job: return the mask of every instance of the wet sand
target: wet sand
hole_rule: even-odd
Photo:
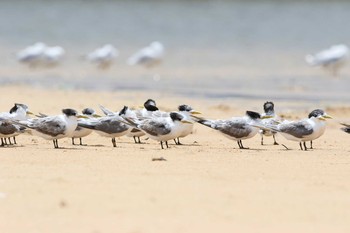
[[[330,121],[325,136],[314,142],[315,150],[300,152],[298,143],[289,141],[280,136],[276,139],[291,149],[272,145],[272,138],[265,138],[266,145],[261,146],[259,135],[242,143],[251,150],[239,150],[236,143],[201,125],[196,125],[193,134],[182,140],[185,145],[177,146],[170,142],[170,149],[161,150],[157,142],[149,140],[140,145],[134,144],[132,138],[123,137],[117,140],[117,148],[113,148],[110,140],[93,134],[83,140],[89,146],[72,146],[70,138],[59,140],[60,149],[54,149],[51,141],[24,135],[17,138],[18,145],[0,148],[0,232],[13,233],[18,232],[35,233],[40,232],[61,233],[150,232],[154,233],[177,232],[350,232],[350,153],[349,144],[350,136],[339,130],[338,121],[350,121],[350,107],[339,105],[331,108],[325,105],[310,107],[311,103],[301,102],[296,103],[275,101],[277,111],[290,119],[296,119],[314,108],[323,107],[335,119]],[[251,100],[242,102],[232,99],[206,99],[182,97],[163,93],[129,92],[94,92],[27,88],[23,86],[9,86],[0,88],[3,97],[0,106],[1,111],[8,110],[15,101],[29,104],[31,111],[57,115],[62,108],[71,107],[79,110],[85,107],[96,108],[99,103],[116,111],[124,105],[139,106],[148,98],[154,98],[162,110],[173,110],[179,104],[188,103],[208,117],[225,118],[243,115],[246,109],[261,111],[263,101]],[[162,156],[167,161],[151,161]]]

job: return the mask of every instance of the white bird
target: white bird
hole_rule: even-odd
[[[44,64],[47,65],[57,65],[62,59],[65,54],[65,50],[62,47],[58,46],[55,46],[51,47],[46,47],[43,53],[42,58]]]
[[[17,54],[17,59],[21,62],[26,63],[30,65],[35,65],[40,62],[41,62],[42,57],[44,52],[47,47],[44,43],[40,42],[38,42],[33,45],[29,46],[22,50]]]
[[[157,65],[162,61],[164,54],[164,47],[160,42],[156,41],[153,41],[149,46],[142,49],[137,52],[128,59],[127,63],[130,65],[142,65],[146,67],[152,67]]]
[[[253,137],[259,132],[258,128],[254,127],[254,124],[260,121],[260,119],[268,118],[271,116],[266,116],[262,117],[259,113],[250,111],[246,111],[246,115],[242,117],[234,117],[230,119],[224,120],[209,120],[198,117],[193,116],[196,120],[199,123],[219,131],[221,133],[226,137],[237,142],[240,149],[248,149],[243,146],[242,140],[248,139]]]
[[[29,119],[24,121],[17,121],[18,124],[32,129],[33,134],[41,137],[47,140],[53,140],[54,148],[59,148],[58,143],[58,139],[66,137],[72,137],[73,134],[78,124],[77,118],[84,118],[84,116],[80,116],[75,110],[71,109],[62,109],[62,115],[44,117],[42,118]]]
[[[77,127],[73,133],[72,136],[72,144],[75,145],[74,139],[79,137],[80,143],[79,145],[83,145],[82,142],[82,138],[87,136],[91,134],[92,132],[92,130],[91,129],[83,128],[79,126],[77,126]],[[92,118],[100,117],[100,116],[96,114],[94,110],[90,108],[86,108],[82,110],[82,115],[87,117],[78,119],[78,123],[87,123],[88,120]]]
[[[168,117],[154,117],[146,119],[140,120],[133,120],[127,117],[123,117],[129,124],[145,132],[148,137],[152,139],[160,142],[162,150],[163,148],[164,150],[163,143],[165,143],[168,149],[168,141],[179,137],[180,133],[180,126],[183,124],[193,124],[193,123],[185,120],[181,114],[175,112],[171,112]]]
[[[263,106],[264,110],[264,113],[260,115],[263,116],[269,116],[272,118],[266,118],[261,120],[261,123],[265,125],[269,125],[273,124],[278,120],[275,114],[274,107],[274,103],[269,101],[267,102],[265,102]],[[276,136],[276,132],[273,131],[260,129],[259,132],[259,133],[261,136],[261,145],[263,145],[263,137],[266,136],[272,136],[274,140],[274,145],[279,145],[276,141],[275,134]]]
[[[297,121],[284,121],[279,124],[275,125],[271,125],[255,124],[256,127],[263,129],[274,131],[279,133],[287,139],[290,140],[299,142],[301,150],[307,150],[306,141],[311,141],[316,139],[323,135],[325,128],[325,120],[332,118],[322,110],[316,109],[309,114],[309,118],[304,119]]]
[[[95,63],[101,68],[108,68],[113,62],[119,54],[119,52],[115,47],[110,44],[106,44],[100,48],[98,48],[92,52],[87,55],[87,59],[91,62]]]
[[[330,70],[335,77],[338,73],[338,70],[343,66],[344,66],[349,56],[349,49],[347,46],[343,44],[338,44],[340,45],[334,45],[329,48],[318,53],[313,55],[310,54],[306,55],[305,59],[308,64],[312,66],[321,66],[325,68]]]
[[[101,136],[106,137],[112,138],[112,141],[113,147],[116,147],[116,142],[115,138],[123,136],[130,132],[133,128],[128,125],[123,123],[124,119],[123,120],[122,116],[127,116],[129,117],[131,113],[130,109],[126,106],[124,106],[122,110],[118,113],[116,114],[110,115],[93,120],[92,119],[88,120],[85,122],[80,122],[77,124],[81,127],[93,130],[95,132]]]

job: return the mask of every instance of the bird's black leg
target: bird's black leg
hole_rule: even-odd
[[[276,135],[273,135],[274,143],[274,145],[279,145],[279,143],[277,143],[275,136]]]
[[[263,135],[261,135],[261,145],[263,145]]]
[[[3,138],[1,138],[1,145],[0,146],[3,147],[5,146]]]
[[[164,149],[163,146],[163,142],[161,141],[160,140],[161,148]]]
[[[75,140],[72,136],[72,145],[75,145]]]
[[[178,143],[176,139],[177,138],[173,139],[176,145],[178,145]]]
[[[4,145],[8,145],[7,140],[7,138],[4,138]]]
[[[300,149],[303,150],[302,143],[301,141],[299,144],[300,145]]]
[[[53,140],[54,147],[55,149],[59,148],[58,145],[58,140],[56,139]]]
[[[79,138],[80,142],[80,145],[83,146],[82,142],[82,138]]]
[[[178,142],[178,145],[182,145],[182,143],[180,141],[179,137],[177,138]]]
[[[133,136],[134,142],[137,143],[136,138],[137,137]]]
[[[306,142],[304,140],[304,143],[303,143],[305,151],[307,151]]]
[[[313,149],[313,141],[311,139],[310,144],[310,149]]]
[[[112,138],[112,141],[113,147],[116,147],[116,142],[115,138]]]
[[[10,136],[9,138],[7,138],[9,142],[9,145],[13,145],[12,144]]]
[[[165,142],[165,143],[167,147],[168,148],[169,148],[168,143],[168,141]]]
[[[14,138],[13,136],[14,144],[17,144],[15,136]]]
[[[240,149],[241,149],[240,139],[239,141],[238,139],[237,143]]]
[[[141,144],[141,141],[139,136],[138,139],[138,143]]]
[[[250,149],[248,148],[243,146],[242,140],[238,140],[240,141],[241,149]]]

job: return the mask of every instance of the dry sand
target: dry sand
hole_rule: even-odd
[[[118,148],[113,148],[109,139],[94,134],[83,140],[89,146],[72,146],[69,139],[58,140],[63,149],[54,149],[51,141],[25,135],[17,138],[18,145],[0,148],[0,233],[98,233],[121,232],[139,233],[195,232],[350,232],[350,152],[349,144],[350,136],[339,130],[338,121],[350,120],[350,109],[346,107],[335,107],[327,110],[336,119],[331,121],[325,135],[314,143],[315,150],[304,152],[299,150],[298,144],[278,136],[278,140],[292,149],[287,151],[281,146],[272,146],[272,138],[266,138],[267,145],[261,146],[259,136],[243,142],[251,150],[239,150],[236,143],[201,125],[195,125],[195,133],[181,141],[187,145],[177,146],[171,144],[169,149],[161,150],[159,144],[150,140],[140,145],[134,144],[132,138],[123,137],[117,140]],[[0,111],[6,111],[15,101],[29,104],[31,111],[55,114],[65,107],[80,109],[87,107],[97,108],[97,103],[118,111],[123,105],[138,106],[148,97],[155,98],[161,108],[170,110],[179,103],[188,103],[209,117],[224,118],[242,115],[246,109],[261,110],[263,101],[247,101],[241,102],[233,100],[205,100],[171,96],[164,93],[125,92],[113,93],[73,91],[43,90],[16,86],[0,88],[1,94]],[[305,103],[297,108],[295,104],[275,101],[276,109],[284,105],[282,113],[291,118],[306,114],[310,110],[309,103]],[[167,161],[151,161],[162,156]]]

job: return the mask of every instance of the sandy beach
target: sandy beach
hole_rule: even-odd
[[[276,139],[291,149],[272,145],[272,138],[265,138],[266,145],[261,146],[259,135],[242,143],[251,150],[239,150],[236,143],[201,125],[195,125],[194,133],[181,141],[186,145],[177,146],[170,142],[170,148],[162,150],[157,142],[149,140],[140,145],[134,144],[133,139],[125,137],[117,139],[117,148],[113,148],[110,139],[93,134],[83,140],[88,146],[73,146],[70,139],[59,140],[60,149],[53,149],[52,142],[37,137],[24,135],[17,138],[18,145],[0,148],[0,231],[6,233],[24,232],[29,233],[45,232],[56,233],[97,233],[120,232],[141,233],[192,232],[350,232],[350,200],[349,135],[339,130],[338,121],[350,121],[350,107],[338,105],[331,108],[326,105],[310,107],[310,103],[286,103],[275,101],[277,112],[289,119],[296,119],[307,115],[308,111],[322,106],[335,119],[329,122],[325,135],[314,143],[315,150],[300,151],[298,143],[286,140],[280,136]],[[154,98],[162,110],[174,110],[178,104],[188,103],[208,118],[226,118],[243,115],[246,110],[262,111],[262,101],[243,101],[228,99],[204,99],[170,95],[166,93],[128,92],[103,92],[38,89],[21,86],[6,86],[0,88],[3,97],[0,106],[1,111],[6,111],[15,102],[26,103],[34,113],[58,114],[62,108],[70,107],[79,110],[85,107],[97,108],[100,104],[117,111],[124,105],[138,107],[148,98]],[[167,161],[151,161],[162,156]]]

